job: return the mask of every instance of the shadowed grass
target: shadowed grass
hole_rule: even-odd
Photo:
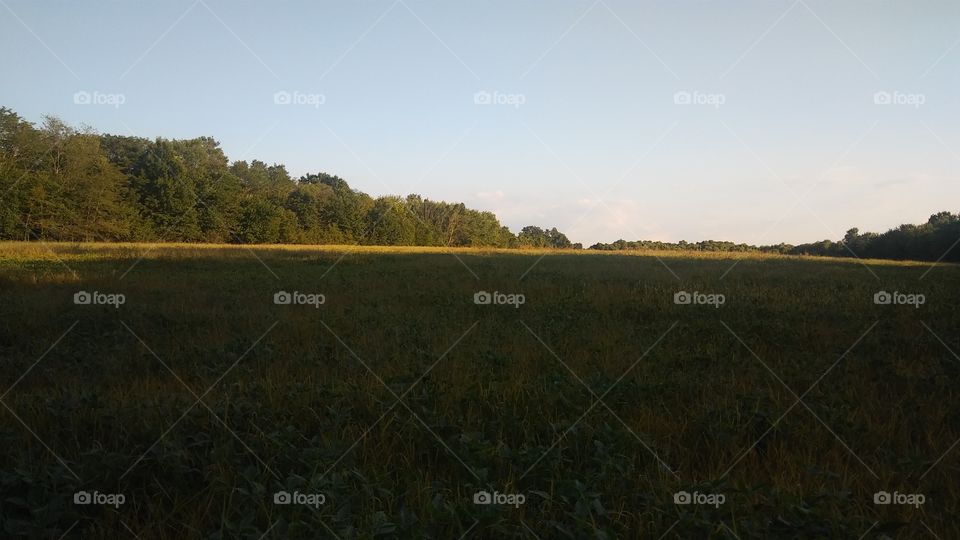
[[[345,538],[455,538],[468,531],[475,537],[640,537],[788,538],[931,537],[960,537],[949,510],[958,504],[958,413],[960,271],[948,264],[927,272],[929,264],[732,254],[551,252],[423,248],[2,243],[0,247],[0,393],[11,388],[0,411],[3,534],[66,537],[111,538],[135,533],[141,538]],[[327,502],[318,509],[273,504],[274,491],[324,493]],[[125,294],[123,307],[74,305],[73,294],[80,290]],[[125,494],[120,508],[72,504],[75,490]],[[923,306],[874,305],[873,294],[880,290],[923,293]],[[323,306],[275,305],[272,294],[281,290],[325,294]],[[480,489],[526,495],[521,507],[473,505]],[[723,306],[674,305],[673,294],[681,290],[724,294]],[[524,294],[523,306],[475,305],[472,296],[479,290]],[[877,491],[925,494],[924,506],[874,505]],[[721,506],[674,505],[675,491],[724,494]]]

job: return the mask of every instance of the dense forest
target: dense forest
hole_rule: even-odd
[[[649,250],[694,251],[757,252],[803,255],[907,260],[960,262],[960,249],[955,249],[960,240],[960,213],[954,214],[944,210],[929,217],[927,223],[919,225],[905,224],[881,234],[873,233],[860,233],[858,228],[849,229],[843,238],[836,241],[827,240],[794,246],[789,244],[755,246],[746,244],[711,240],[693,243],[682,241],[675,243],[642,240],[638,241],[619,240],[610,244],[598,243],[589,248],[597,250]]]
[[[493,213],[467,209],[464,204],[433,201],[417,195],[372,197],[351,187],[340,177],[320,172],[292,179],[283,165],[241,161],[230,162],[216,140],[206,137],[185,140],[149,139],[78,130],[53,117],[47,117],[39,128],[6,107],[0,109],[0,239],[15,240],[354,244],[389,245],[525,247],[571,248],[576,247],[557,228],[524,227],[517,235],[501,224]]]

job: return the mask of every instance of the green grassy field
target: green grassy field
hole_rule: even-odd
[[[184,539],[213,538],[960,538],[960,401],[956,383],[960,375],[960,267],[765,256],[486,251],[429,249],[37,244],[0,243],[0,516],[2,537]],[[925,295],[923,305],[877,305],[873,296],[880,291]],[[278,291],[323,295],[323,305],[275,304]],[[523,295],[523,305],[475,304],[478,291]],[[723,295],[723,305],[674,303],[678,291],[693,293]],[[122,306],[74,303],[79,291],[100,293],[93,302],[124,296]],[[493,505],[474,503],[481,490],[497,495]]]

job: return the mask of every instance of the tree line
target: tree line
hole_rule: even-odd
[[[755,246],[747,244],[724,241],[709,240],[697,242],[689,242],[682,240],[675,243],[669,242],[645,240],[629,241],[621,239],[611,243],[596,243],[588,249],[608,251],[629,250],[691,251],[728,252],[754,252],[761,251],[766,252],[785,253],[794,247],[784,244],[776,246]]]
[[[927,222],[922,224],[904,224],[883,233],[866,232],[861,234],[858,228],[852,228],[847,231],[843,239],[837,241],[823,240],[819,242],[795,246],[794,251],[799,254],[843,257],[856,256],[866,258],[930,261],[939,261],[960,262],[960,220],[960,212],[955,214],[948,211],[942,211],[930,216]]]
[[[37,127],[6,107],[0,107],[0,239],[68,241],[146,241],[236,243],[278,243],[575,248],[559,230],[528,226],[515,235],[490,212],[468,209],[464,204],[433,201],[417,195],[373,197],[350,187],[345,179],[322,172],[292,178],[283,165],[229,160],[215,139],[208,137],[180,140],[101,134],[89,129],[78,130],[51,116]]]
[[[861,234],[857,228],[849,229],[843,238],[836,241],[827,240],[797,245],[784,244],[756,246],[747,244],[710,240],[692,243],[683,241],[676,243],[643,240],[635,241],[618,240],[612,243],[596,243],[589,248],[596,250],[656,250],[681,251],[756,252],[837,257],[851,257],[904,260],[960,262],[960,214],[943,211],[930,216],[927,222],[919,225],[904,224],[880,234],[870,232]]]
[[[8,108],[0,106],[0,239],[9,240],[344,244],[501,247],[508,248],[582,248],[556,229],[527,226],[514,235],[493,213],[469,209],[464,204],[433,201],[417,195],[373,197],[350,187],[345,179],[322,172],[292,178],[283,165],[229,160],[215,139],[208,137],[179,140],[100,134],[88,128],[78,130],[53,117],[46,117],[38,128]],[[880,234],[850,229],[843,238],[798,245],[783,244],[758,246],[715,240],[675,243],[644,240],[593,244],[592,250],[642,250],[759,252],[783,254],[960,262],[960,215],[945,211],[932,215],[924,225],[905,224]]]

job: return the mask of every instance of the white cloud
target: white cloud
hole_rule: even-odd
[[[497,200],[495,201],[503,200],[505,196],[504,192],[501,190],[495,190],[497,191],[481,192],[475,193],[475,198],[483,200]]]

